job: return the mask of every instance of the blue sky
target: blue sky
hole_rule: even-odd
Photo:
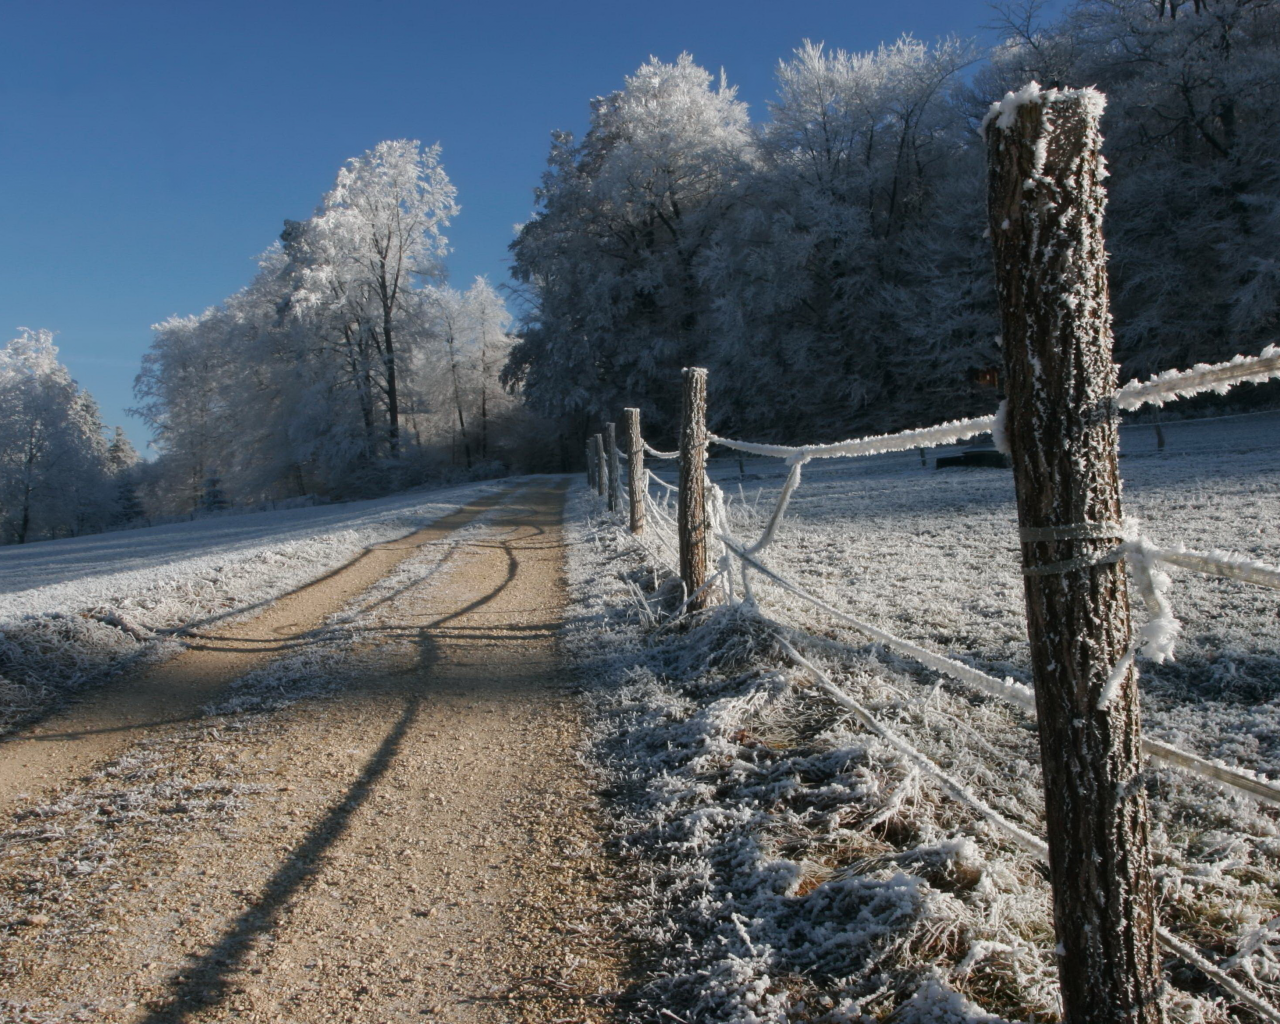
[[[124,412],[151,324],[171,315],[197,312],[243,286],[255,270],[253,258],[277,237],[284,219],[308,216],[345,159],[391,137],[442,143],[444,166],[458,188],[462,212],[449,231],[451,280],[463,287],[478,273],[505,282],[512,225],[528,218],[552,129],[582,130],[589,98],[613,90],[651,54],[671,61],[684,49],[709,70],[724,68],[757,119],[763,119],[776,63],[805,38],[860,51],[908,31],[925,40],[950,33],[979,37],[993,15],[985,2],[935,0],[675,3],[659,0],[634,3],[301,2],[79,2],[0,0],[0,341],[20,326],[50,328],[73,375],[99,399],[107,423],[122,423],[141,448],[147,431]]]

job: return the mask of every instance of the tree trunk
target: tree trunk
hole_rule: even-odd
[[[706,417],[706,392],[708,371],[703,368],[686,368],[683,372],[684,382],[680,453],[678,520],[679,546],[681,576],[689,596],[689,610],[700,610],[708,604],[705,588],[707,573],[705,470],[707,440]]]
[[[472,465],[471,451],[466,430],[462,401],[461,401],[459,376],[452,333],[450,333],[448,343],[456,410],[464,451],[466,468],[470,469]]]
[[[384,302],[383,317],[385,362],[387,379],[387,388],[389,423],[388,436],[391,458],[397,457],[399,450],[399,417],[396,366],[392,327],[392,307]]]
[[[644,495],[647,488],[647,481],[645,476],[643,438],[641,434],[640,413],[639,408],[627,408],[625,412],[627,425],[630,514],[630,533],[641,534],[644,528]]]
[[[24,489],[22,512],[17,538],[17,543],[21,544],[25,544],[27,540],[30,527],[31,489],[28,484]]]
[[[1101,224],[1106,195],[1100,183],[1102,96],[1090,90],[1045,93],[1005,114],[988,130],[990,227],[994,245],[1008,387],[1007,436],[1013,457],[1024,571],[1025,596],[1041,745],[1049,851],[1064,1019],[1072,1024],[1154,1024],[1162,1020],[1146,802],[1142,784],[1137,679],[1131,656],[1128,591],[1122,566],[1109,553],[1118,544],[1121,514],[1111,330]],[[1107,684],[1118,670],[1118,688]]]

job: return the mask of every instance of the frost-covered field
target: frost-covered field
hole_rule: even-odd
[[[653,627],[671,607],[672,586],[660,583],[661,546],[644,551],[601,518],[590,495],[578,492],[571,579],[584,618],[569,639],[598,675],[601,721],[595,751],[619,798],[621,837],[654,886],[635,908],[639,932],[662,951],[663,968],[645,993],[650,1008],[666,1006],[690,1020],[881,1019],[928,1021],[1053,1019],[1057,1007],[1048,888],[1041,865],[971,808],[950,799],[893,746],[863,731],[788,662],[778,638],[792,642],[879,719],[1006,818],[1042,836],[1039,764],[1034,726],[1021,711],[953,684],[833,624],[775,587],[756,584],[762,612],[719,609],[691,628]],[[1028,679],[1011,474],[991,469],[936,470],[913,454],[807,466],[787,523],[764,561],[829,602],[896,634],[998,674]],[[1280,815],[1176,770],[1155,767],[1148,773],[1162,923],[1256,992],[1279,998]],[[1213,759],[1266,772],[1280,771],[1280,643],[1275,592],[1175,571],[1171,597],[1184,628],[1175,664],[1142,664],[1147,732]],[[1169,423],[1162,453],[1149,426],[1124,430],[1126,510],[1154,540],[1280,560],[1280,415]],[[779,464],[748,460],[740,493],[737,460],[717,466],[735,533],[754,537],[783,480]],[[1179,1021],[1252,1019],[1186,965],[1170,959],[1171,1009]]]
[[[788,512],[788,525],[766,555],[766,562],[830,603],[895,634],[1029,682],[1028,655],[1011,473],[994,469],[933,469],[933,456],[924,470],[915,454],[870,458],[829,468],[811,463]],[[1168,593],[1183,628],[1174,661],[1159,666],[1143,661],[1145,716],[1150,734],[1227,763],[1280,774],[1280,597],[1272,590],[1169,568],[1174,583]],[[1157,450],[1153,427],[1142,425],[1122,430],[1125,516],[1160,545],[1225,549],[1280,565],[1280,413],[1166,423],[1164,451]],[[781,481],[743,481],[742,492],[750,507],[767,511]],[[734,472],[717,474],[730,500],[738,493]],[[748,465],[748,472],[779,474],[778,463]],[[1137,621],[1146,615],[1135,595]]]
[[[373,501],[203,519],[192,522],[0,549],[0,730],[118,667],[124,660],[139,656],[162,657],[181,649],[168,636],[182,626],[225,619],[246,613],[342,565],[364,548],[405,534],[509,483],[493,481],[431,491],[420,490]]]

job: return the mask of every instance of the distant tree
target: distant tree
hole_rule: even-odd
[[[121,426],[115,426],[113,437],[107,448],[107,460],[111,471],[115,474],[119,474],[130,469],[139,462],[140,458],[135,448]]]
[[[517,340],[509,334],[512,319],[501,297],[484,276],[478,276],[466,295],[472,331],[475,336],[478,366],[480,437],[479,448],[481,458],[491,458],[492,423],[496,416],[511,408],[510,396],[500,387],[500,375]]]
[[[508,417],[516,401],[501,386],[501,373],[516,340],[508,334],[512,320],[501,297],[482,275],[463,293],[443,285],[426,289],[424,296],[425,317],[431,344],[441,349],[440,375],[448,390],[433,401],[451,409],[467,469],[472,468],[473,456],[485,461],[494,454],[495,422]]]
[[[115,426],[113,437],[107,448],[107,467],[115,482],[115,506],[110,516],[110,526],[124,526],[133,524],[145,518],[145,509],[138,493],[136,469],[141,460],[136,450],[120,426]]]
[[[1080,0],[1055,23],[1041,23],[1032,4],[1005,9],[1007,40],[976,80],[975,108],[1028,80],[1098,86],[1109,98],[1103,126],[1109,170],[1108,244],[1117,354],[1127,375],[1147,374],[1169,367],[1225,358],[1273,341],[1280,319],[1280,109],[1273,99],[1280,90],[1280,4],[1273,0],[1216,0],[1212,3]]]
[[[442,277],[441,259],[447,251],[447,241],[441,231],[457,213],[456,192],[440,163],[440,146],[424,147],[415,140],[386,141],[346,164],[311,225],[310,262],[301,278],[316,303],[340,303],[351,316],[346,329],[356,338],[370,338],[379,353],[386,396],[387,434],[391,455],[397,455],[400,443],[400,383],[398,377],[398,337],[415,302],[414,287],[417,279]]]
[[[702,269],[707,288],[716,297],[708,332],[715,413],[728,426],[761,436],[826,438],[865,426],[913,423],[921,416],[920,386],[946,392],[952,415],[970,399],[967,373],[975,360],[993,360],[995,325],[981,198],[982,154],[970,145],[974,133],[955,97],[962,71],[979,56],[975,46],[953,39],[929,46],[907,37],[868,53],[852,54],[806,43],[778,67],[778,94],[760,131],[760,163],[739,201],[721,223]]]
[[[92,397],[75,383],[59,361],[51,332],[22,329],[20,335],[0,350],[0,539],[18,543],[100,529],[109,516],[110,497],[107,448],[97,406]]]
[[[174,317],[154,326],[152,346],[144,356],[133,390],[141,403],[132,411],[151,427],[165,470],[164,511],[186,514],[197,510],[203,502],[204,483],[220,461],[233,453],[232,420],[239,415],[228,402],[224,384],[235,368],[228,345],[216,343],[225,336],[230,320],[225,310],[214,307],[197,316]]]
[[[998,6],[1005,41],[988,51],[954,38],[927,45],[908,36],[863,54],[806,43],[778,66],[778,90],[767,119],[752,127],[741,104],[684,55],[674,66],[652,60],[609,97],[594,101],[587,135],[554,134],[535,213],[511,245],[523,305],[520,335],[504,373],[542,413],[572,417],[581,433],[635,404],[658,432],[675,420],[679,366],[709,366],[712,426],[774,440],[819,440],[864,430],[888,430],[991,409],[999,396],[988,382],[999,359],[990,245],[984,237],[985,153],[978,128],[990,102],[1028,83],[1099,86],[1107,94],[1109,275],[1122,373],[1133,376],[1259,349],[1280,329],[1280,12],[1280,0],[1078,0],[1048,23],[1040,0]]]

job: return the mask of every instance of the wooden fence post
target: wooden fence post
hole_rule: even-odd
[[[709,598],[704,589],[707,574],[705,467],[707,441],[706,408],[707,370],[703,368],[685,368],[683,372],[683,407],[680,443],[678,522],[680,563],[681,576],[690,598],[688,608],[695,611],[706,607]]]
[[[644,528],[644,495],[647,489],[647,480],[645,476],[643,439],[641,434],[640,419],[640,412],[638,408],[628,408],[624,410],[626,418],[628,442],[628,463],[630,514],[630,533],[641,534]]]
[[[1002,103],[986,130],[989,160],[988,213],[994,246],[1008,396],[1006,432],[1013,459],[1024,572],[1025,600],[1037,705],[1064,1021],[1074,1024],[1154,1024],[1162,1022],[1146,800],[1142,782],[1137,677],[1130,651],[1130,614],[1125,573],[1114,555],[1121,515],[1111,330],[1105,264],[1099,122],[1105,99],[1092,89],[1042,92],[1030,88]]]
[[[609,421],[606,425],[606,438],[607,458],[609,470],[608,497],[608,509],[612,512],[619,511],[621,483],[615,423]]]
[[[598,432],[594,437],[597,493],[601,497],[605,496],[608,483],[608,469],[606,461],[602,435]]]
[[[594,454],[590,440],[585,444],[586,467],[587,483],[589,488],[595,488],[594,465]]]

